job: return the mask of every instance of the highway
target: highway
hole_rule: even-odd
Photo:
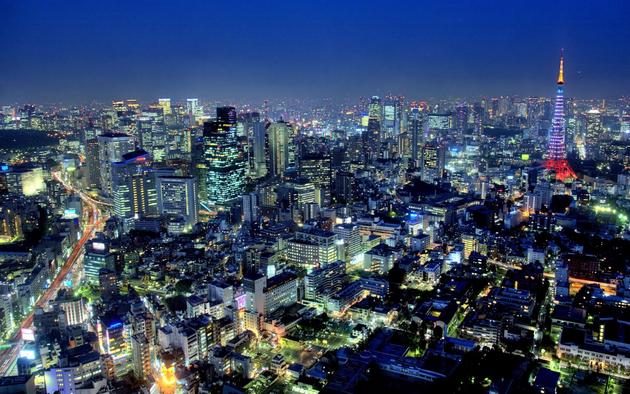
[[[96,200],[65,182],[60,176],[58,172],[52,172],[52,178],[59,182],[69,191],[78,194],[84,203],[84,207],[90,207],[86,212],[87,216],[87,225],[84,227],[82,236],[74,246],[71,252],[63,265],[49,286],[40,297],[31,311],[23,320],[13,337],[8,341],[12,346],[0,352],[0,376],[5,376],[15,362],[18,356],[22,346],[21,335],[21,329],[32,327],[34,311],[37,308],[43,308],[55,297],[63,282],[67,275],[79,261],[82,257],[85,243],[93,237],[95,231],[103,222],[98,205],[108,205]]]

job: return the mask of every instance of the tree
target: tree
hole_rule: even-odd
[[[175,291],[179,294],[189,293],[193,282],[192,281],[191,279],[183,279],[179,281],[178,281],[175,286]]]

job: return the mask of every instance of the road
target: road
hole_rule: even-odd
[[[67,190],[78,194],[84,203],[84,207],[89,207],[87,213],[88,219],[87,224],[83,230],[83,234],[73,248],[70,254],[61,268],[49,286],[40,297],[31,311],[25,318],[20,325],[17,331],[9,341],[13,346],[0,352],[0,376],[5,376],[17,358],[19,354],[21,346],[21,329],[32,327],[34,311],[37,308],[44,308],[56,296],[57,292],[61,287],[66,276],[70,272],[80,259],[86,242],[93,237],[95,231],[103,222],[98,205],[107,205],[100,202],[73,187],[61,179],[58,172],[52,172],[52,177],[63,185]]]
[[[613,296],[616,292],[616,284],[580,278],[569,276],[569,283],[572,285],[578,284],[579,285],[585,285],[594,284],[600,286],[605,293]],[[495,265],[507,270],[514,269],[522,270],[522,266],[505,263],[498,260],[492,259],[488,259],[488,263]],[[555,279],[555,274],[550,272],[544,272],[543,276],[549,279]]]

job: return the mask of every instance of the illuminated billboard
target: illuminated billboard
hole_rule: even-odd
[[[27,341],[35,341],[35,337],[34,332],[32,329],[28,328],[22,328],[21,330],[21,334],[22,340]]]

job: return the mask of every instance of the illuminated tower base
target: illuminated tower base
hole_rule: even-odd
[[[568,163],[567,159],[550,159],[545,161],[544,165],[547,170],[555,172],[556,179],[563,182],[577,178],[575,173]]]

